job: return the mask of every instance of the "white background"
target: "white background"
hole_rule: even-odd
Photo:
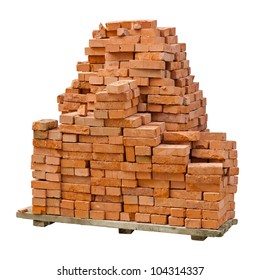
[[[258,1],[249,0],[245,1],[194,1],[169,1],[165,0],[155,1],[80,1],[57,1],[1,0],[0,5],[0,138],[1,188],[0,209],[1,220],[0,241],[0,278],[5,280],[14,279],[60,279],[55,272],[63,265],[69,267],[109,267],[113,265],[120,267],[148,269],[153,266],[205,266],[204,274],[194,279],[258,279],[259,275],[259,200],[260,196],[259,185],[259,80],[260,45],[259,40],[259,14]],[[77,76],[76,69],[76,61],[85,60],[84,51],[93,30],[98,28],[100,22],[130,19],[157,19],[159,27],[176,27],[180,42],[187,42],[188,58],[191,62],[191,70],[208,100],[209,127],[211,131],[227,132],[228,139],[237,141],[240,171],[238,192],[236,196],[236,216],[239,220],[239,225],[235,226],[222,238],[209,238],[203,242],[191,241],[188,236],[149,232],[135,232],[131,235],[119,235],[116,229],[111,229],[63,224],[55,224],[45,228],[32,227],[32,221],[15,218],[16,209],[31,205],[31,195],[30,182],[31,178],[30,161],[32,150],[32,121],[44,118],[59,118],[55,97],[64,91]],[[148,275],[130,279],[151,279]],[[91,279],[107,279],[107,277],[87,277]],[[176,279],[193,279],[192,277],[180,277]],[[78,279],[72,277],[62,279]]]

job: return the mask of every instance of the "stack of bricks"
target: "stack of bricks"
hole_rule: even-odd
[[[32,127],[34,134],[33,145],[34,149],[31,162],[32,176],[35,180],[32,181],[32,192],[33,196],[32,203],[32,211],[36,214],[47,214],[60,215],[61,184],[61,173],[62,135],[58,128],[57,129],[58,123],[56,120],[42,120],[33,123]]]
[[[226,133],[211,133],[207,128],[206,100],[190,72],[189,62],[186,57],[186,45],[178,42],[175,28],[158,28],[156,20],[111,22],[93,31],[93,39],[89,40],[89,47],[84,49],[89,61],[77,63],[78,76],[58,99],[60,115],[60,124],[52,120],[42,120],[33,124],[34,136],[34,153],[32,157],[33,181],[33,213],[59,215],[80,218],[139,222],[193,228],[217,229],[228,220],[234,218],[235,211],[234,195],[237,189],[238,173],[236,143],[232,141],[226,141]]]

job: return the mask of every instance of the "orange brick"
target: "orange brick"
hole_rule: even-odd
[[[36,214],[43,215],[47,213],[47,207],[43,206],[40,206],[32,205],[32,214]]]
[[[200,132],[198,131],[181,131],[179,132],[167,131],[165,132],[164,133],[164,140],[166,143],[169,142],[180,142],[195,141],[199,141],[200,139]]]
[[[157,164],[153,164],[152,168],[153,172],[171,173],[185,173],[186,171],[186,165],[169,165]]]
[[[206,201],[219,201],[223,199],[225,195],[225,193],[211,192],[204,192],[203,195],[203,199]]]
[[[95,202],[91,202],[91,209],[93,210],[110,211],[120,212],[122,209],[122,204],[120,203],[109,203]]]
[[[187,202],[185,199],[175,198],[166,198],[156,197],[155,200],[155,206],[158,206],[174,208],[186,208]]]
[[[75,213],[75,218],[82,218],[89,219],[89,211],[83,210],[76,210],[74,211]]]
[[[108,162],[98,161],[91,161],[90,163],[91,169],[109,170],[121,170],[121,163],[119,162],[112,162],[106,161]],[[124,170],[127,171],[132,171],[130,170]]]
[[[184,156],[189,155],[190,151],[190,146],[188,145],[181,145],[165,144],[161,144],[158,146],[153,148],[153,155],[167,156],[171,155],[172,156]]]
[[[160,136],[160,128],[157,126],[143,125],[137,128],[125,128],[124,131],[124,136],[129,137],[134,137],[147,138],[151,138],[155,137]]]
[[[106,195],[115,196],[121,196],[121,188],[117,187],[106,187]]]
[[[47,196],[47,192],[46,190],[36,189],[32,189],[32,194],[36,199],[36,197],[39,198],[46,198]]]
[[[72,192],[62,192],[62,199],[70,200],[74,200],[91,201],[93,199],[92,195],[87,193],[83,193],[77,192],[78,193]]]
[[[222,175],[223,173],[223,164],[221,163],[189,163],[188,166],[188,172],[189,174],[200,175]]]
[[[124,203],[127,204],[134,204],[134,205],[138,204],[138,196],[134,196],[124,195],[123,198]]]
[[[104,186],[93,186],[92,184],[91,189],[91,194],[98,195],[105,195],[106,191]]]
[[[61,182],[61,173],[46,173],[46,179],[47,181],[56,182]]]
[[[125,151],[126,161],[131,162],[135,162],[135,151],[134,147],[125,147]]]
[[[154,224],[164,224],[164,225],[168,223],[168,217],[165,215],[160,215],[152,214],[151,217],[151,223]]]
[[[184,208],[171,208],[171,216],[174,217],[185,218],[186,216],[186,209]]]
[[[103,136],[118,136],[122,135],[122,132],[120,127],[91,127],[90,130],[90,134],[96,136],[98,135]]]
[[[152,147],[155,146],[159,145],[161,142],[161,137],[159,136],[151,138],[142,138],[128,137],[124,137],[124,145],[127,146],[144,146],[144,145]]]
[[[81,176],[86,177],[90,176],[90,172],[89,168],[75,168],[75,176]]]
[[[184,226],[185,220],[184,218],[175,217],[169,216],[168,221],[170,226],[182,226],[180,227]]]
[[[86,162],[85,160],[71,159],[61,159],[61,166],[64,167],[82,168],[85,168],[86,166]]]
[[[131,213],[121,212],[120,215],[120,220],[123,221],[134,221],[135,217],[135,213]]]
[[[80,210],[89,211],[90,209],[90,202],[88,201],[77,201],[76,199],[75,204],[75,208],[76,210]]]
[[[33,180],[31,183],[31,187],[37,189],[55,190],[59,190],[61,189],[61,185],[60,182],[51,182],[43,181]]]
[[[47,197],[50,198],[61,198],[61,191],[59,190],[47,190]]]
[[[37,163],[45,163],[46,159],[46,156],[44,155],[40,155],[34,154],[33,156],[32,154],[31,160],[32,162]]]
[[[65,124],[61,124],[60,127],[61,132],[64,133],[81,134],[85,135],[89,135],[90,131],[90,128],[87,126],[73,125]]]
[[[109,144],[120,145],[124,144],[123,143],[123,136],[109,136]]]
[[[201,219],[196,219],[186,218],[185,221],[185,227],[188,228],[201,228],[202,224],[202,223]]]
[[[95,144],[94,142],[93,147],[93,152],[100,153],[124,153],[124,146],[122,145],[103,144]]]
[[[138,185],[141,187],[145,187],[165,189],[165,188],[168,189],[169,187],[169,181],[159,180],[138,180]]]
[[[116,221],[120,220],[120,212],[107,211],[106,213],[105,211],[105,219],[108,220],[112,220]]]
[[[130,204],[125,204],[123,205],[124,211],[125,212],[130,213],[134,213],[138,212],[139,207],[138,205]]]
[[[216,220],[202,220],[202,228],[209,229],[217,229],[219,228],[221,224],[220,225],[220,221]]]
[[[44,171],[34,171],[36,170],[32,171],[32,177],[35,179],[40,179],[45,180],[46,178],[46,172]]]
[[[162,197],[166,198],[169,197],[169,189],[155,188],[154,191],[154,197]]]
[[[139,196],[139,205],[143,205],[152,206],[154,205],[154,197],[144,196]]]
[[[142,125],[142,120],[141,116],[132,115],[134,116],[130,116],[124,119],[111,119],[105,120],[105,126],[110,127],[140,127],[138,126]]]
[[[70,209],[74,209],[75,202],[70,200],[66,200],[62,199],[61,202],[60,207],[63,208]]]
[[[86,116],[75,116],[75,123],[76,125],[85,126],[89,126],[100,127],[104,126],[104,120],[101,119],[97,119],[93,116],[95,115],[88,115]]]
[[[150,156],[151,154],[151,147],[145,146],[135,146],[135,154],[138,156]]]
[[[183,103],[183,97],[179,96],[163,95],[148,95],[148,103],[155,104],[175,105],[182,105]]]
[[[37,206],[47,206],[47,202],[46,198],[42,198],[34,197],[32,199],[32,205]]]
[[[55,207],[49,206],[51,207],[47,207],[46,210],[46,214],[49,215],[61,215],[61,211],[60,207]]]
[[[154,155],[156,156],[152,156],[152,162],[156,164],[161,164],[172,165],[185,164],[185,165],[189,163],[189,158],[188,154],[187,156],[158,156]]]
[[[46,156],[46,164],[59,165],[60,165],[60,158],[58,157],[54,157]]]
[[[143,172],[151,172],[152,170],[152,165],[148,163],[136,163],[122,162],[121,165],[121,170],[124,171],[139,171],[141,170]]]
[[[47,139],[48,137],[48,133],[49,135],[48,131],[44,131],[37,130],[33,131],[33,138],[36,139]]]
[[[52,129],[57,127],[58,126],[58,122],[57,120],[49,119],[43,119],[35,122],[33,122],[32,127],[33,130],[39,130],[44,131]]]
[[[62,147],[62,141],[54,140],[47,139],[49,140],[43,139],[45,140],[39,139],[33,139],[33,146],[36,147],[40,148],[57,149],[61,149]]]
[[[141,213],[137,213],[136,212],[135,217],[136,222],[146,223],[150,223],[151,221],[151,215],[149,214]]]
[[[186,209],[186,216],[187,218],[196,219],[201,219],[202,217],[202,210],[200,209]]]
[[[75,216],[74,209],[70,209],[62,208],[60,210],[61,216],[74,217]]]
[[[138,181],[134,179],[122,179],[122,187],[134,188],[137,187],[138,183]]]
[[[46,199],[47,205],[47,207],[60,207],[61,200],[60,199],[52,198],[48,198]]]

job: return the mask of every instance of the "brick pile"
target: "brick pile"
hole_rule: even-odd
[[[111,22],[93,32],[93,39],[89,40],[89,47],[84,49],[89,61],[77,63],[78,77],[57,99],[60,115],[59,125],[57,120],[41,120],[33,123],[34,138],[33,142],[34,150],[32,158],[33,179],[32,183],[33,199],[32,213],[106,220],[129,221],[195,228],[203,228],[216,229],[235,215],[234,195],[237,189],[238,172],[236,142],[226,140],[226,133],[211,133],[207,128],[206,100],[190,72],[189,62],[186,58],[186,45],[178,42],[175,28],[158,28],[155,19],[146,21],[133,21]]]

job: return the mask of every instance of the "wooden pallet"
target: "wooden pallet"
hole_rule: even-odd
[[[234,225],[238,223],[238,219],[230,219],[217,230],[203,229],[190,229],[182,227],[178,227],[166,225],[149,224],[145,223],[129,222],[119,221],[101,220],[85,219],[70,217],[50,215],[40,215],[32,214],[31,207],[28,207],[17,211],[16,216],[17,218],[28,219],[33,220],[33,226],[44,227],[56,222],[74,224],[96,226],[112,228],[118,228],[120,234],[131,234],[134,230],[149,231],[170,233],[175,234],[179,234],[190,235],[192,240],[198,240],[202,241],[209,237],[221,237]]]

